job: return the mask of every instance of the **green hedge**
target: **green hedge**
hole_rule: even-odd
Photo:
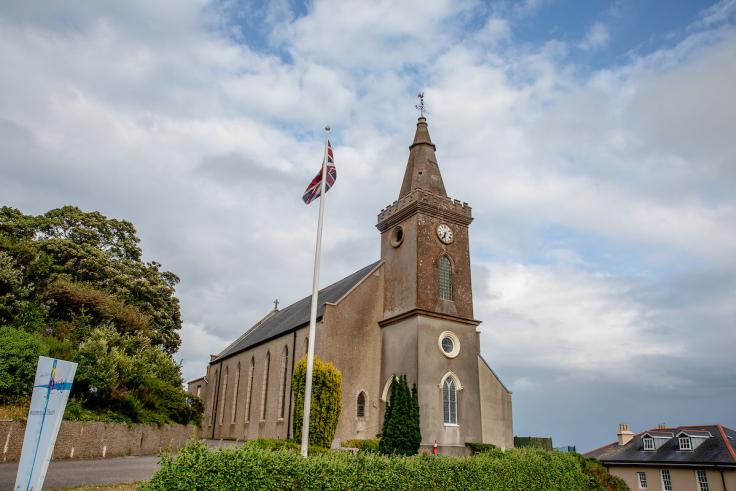
[[[192,441],[174,457],[164,455],[160,469],[150,482],[142,486],[143,490],[204,490],[237,489],[262,490],[340,490],[349,489],[372,490],[425,490],[430,489],[520,491],[564,489],[570,491],[587,491],[587,481],[576,456],[530,449],[510,450],[506,452],[494,450],[471,457],[439,457],[423,455],[407,457],[389,457],[376,454],[333,452],[303,458],[296,452],[284,450],[266,450],[250,443],[238,448],[211,450],[201,443]]]
[[[466,442],[465,445],[466,447],[470,448],[473,454],[478,454],[484,452],[490,451],[497,448],[495,445],[487,443],[473,442]]]
[[[514,448],[537,448],[545,450],[552,451],[553,447],[552,438],[548,437],[522,437],[514,436]]]
[[[350,440],[345,440],[340,443],[343,448],[357,448],[359,451],[364,452],[375,453],[379,452],[379,439],[354,439]]]

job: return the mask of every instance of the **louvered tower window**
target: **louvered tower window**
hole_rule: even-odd
[[[452,300],[452,269],[450,259],[446,256],[441,256],[438,261],[439,277],[439,294],[441,299],[448,300]]]

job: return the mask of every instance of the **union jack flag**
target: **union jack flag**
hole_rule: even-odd
[[[332,147],[328,139],[327,144],[327,164],[326,173],[325,192],[327,192],[335,183],[337,176]],[[312,180],[305,191],[302,198],[305,203],[309,204],[321,195],[321,188],[322,172],[320,171]]]

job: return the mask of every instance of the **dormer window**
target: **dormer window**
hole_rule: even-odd
[[[684,436],[678,438],[679,445],[679,449],[682,450],[692,450],[692,446],[690,437]]]
[[[650,437],[645,437],[641,440],[643,441],[643,446],[644,450],[655,450],[655,448],[654,439]]]

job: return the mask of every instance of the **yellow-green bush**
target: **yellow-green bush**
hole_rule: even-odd
[[[329,448],[335,435],[338,419],[342,408],[341,389],[342,374],[332,363],[324,362],[319,358],[315,356],[314,360],[310,417],[309,444]],[[294,395],[293,435],[297,441],[301,441],[306,378],[306,357],[297,362],[292,379],[292,388]]]
[[[149,491],[237,489],[260,490],[387,490],[423,490],[434,489],[459,490],[524,491],[545,490],[587,491],[587,480],[582,471],[580,461],[573,455],[532,449],[494,450],[470,457],[440,457],[421,455],[407,457],[362,453],[330,452],[303,458],[296,451],[280,450],[274,451],[261,448],[256,444],[248,443],[239,448],[211,450],[201,443],[194,441],[173,457],[164,457],[159,472],[142,488]]]

